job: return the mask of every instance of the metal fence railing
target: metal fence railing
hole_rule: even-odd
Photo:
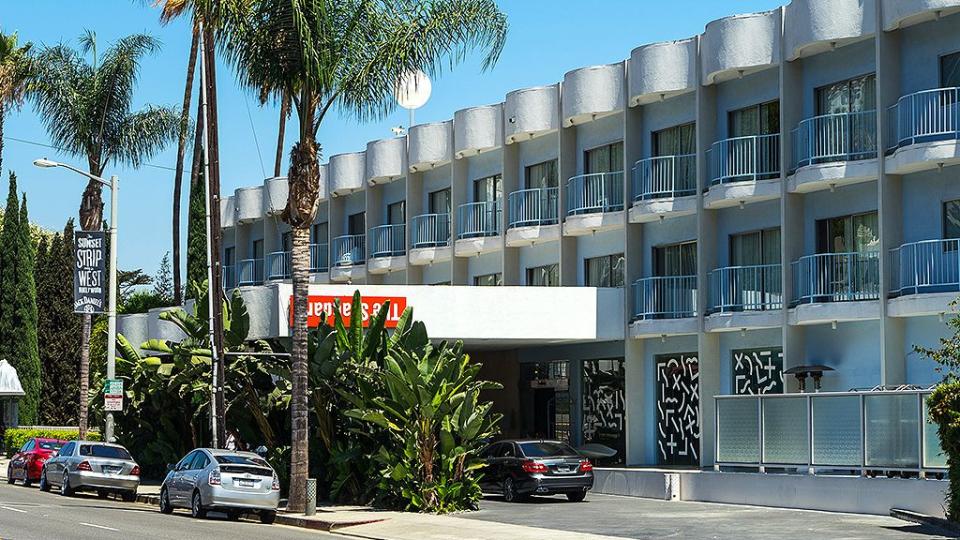
[[[891,295],[895,296],[941,292],[960,292],[960,239],[945,239],[924,241],[904,244],[891,250]]]
[[[780,134],[770,134],[726,139],[714,143],[709,151],[710,177],[711,184],[715,185],[733,182],[754,181],[775,178],[780,175]]]
[[[841,161],[853,161],[877,157],[877,133],[876,110],[856,112],[823,115],[803,120],[793,132],[793,146],[794,169],[814,164]]]
[[[266,280],[272,280],[289,279],[291,276],[291,253],[288,251],[279,251],[268,254],[266,260]]]
[[[231,290],[237,286],[237,269],[236,265],[226,265],[222,267],[222,285],[225,290]]]
[[[567,206],[566,211],[567,215],[623,211],[624,200],[623,170],[613,172],[594,173],[575,176],[569,179],[566,186]]]
[[[264,277],[264,259],[247,259],[239,261],[237,268],[237,285],[242,286],[257,285],[262,284]]]
[[[632,196],[634,201],[689,196],[696,194],[696,154],[681,155],[661,156],[648,158],[637,161],[633,168]]]
[[[890,150],[900,147],[918,143],[942,140],[960,139],[960,88],[942,88],[918,92],[901,97],[896,104],[888,109],[889,126],[892,133],[888,140],[890,144]]]
[[[440,214],[426,214],[415,216],[411,222],[411,248],[414,249],[445,246],[449,244],[450,234],[450,215],[446,213]]]
[[[782,286],[782,268],[780,264],[742,266],[718,268],[709,273],[709,313],[719,313],[745,311],[758,311],[780,309],[783,301]]]
[[[671,319],[695,317],[697,313],[696,300],[697,295],[696,276],[669,276],[665,277],[657,277],[641,278],[633,283],[633,320]]]
[[[389,257],[402,255],[406,252],[405,241],[405,224],[394,224],[392,225],[383,225],[376,227],[370,229],[369,235],[370,239],[369,254],[370,258]]]
[[[878,299],[880,290],[879,267],[879,251],[867,251],[866,252],[830,253],[805,256],[792,263],[793,271],[794,303],[812,303],[869,300]]]
[[[458,206],[458,224],[457,233],[459,239],[492,236],[499,235],[501,216],[501,206],[500,201],[482,201],[468,203]]]
[[[310,254],[310,273],[321,273],[329,271],[329,246],[326,242],[320,244],[312,244],[309,246]]]
[[[365,263],[365,235],[343,235],[333,239],[331,246],[331,255],[333,266],[350,266]]]
[[[508,197],[509,213],[509,227],[518,227],[548,225],[557,224],[559,215],[559,188],[554,187],[550,188],[537,188],[520,190],[510,193]]]

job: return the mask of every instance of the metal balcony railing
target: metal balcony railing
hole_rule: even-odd
[[[794,145],[793,149],[794,169],[819,163],[862,160],[876,157],[877,147],[876,110],[823,115],[803,120],[792,133]]]
[[[231,290],[237,286],[237,273],[236,275],[237,267],[234,265],[226,265],[222,267],[222,285],[225,290]]]
[[[239,261],[237,268],[237,286],[257,285],[262,284],[264,277],[264,259],[247,259]]]
[[[569,179],[566,186],[566,211],[567,215],[573,215],[622,211],[624,200],[623,171],[594,173],[575,176]]]
[[[509,212],[509,227],[519,227],[558,224],[559,196],[559,188],[553,187],[551,188],[538,188],[521,190],[510,193],[508,198]]]
[[[500,230],[501,212],[501,206],[500,201],[482,201],[463,204],[458,207],[458,239],[493,236],[497,236]]]
[[[712,185],[716,185],[734,182],[753,181],[777,178],[780,174],[780,134],[749,136],[726,139],[714,143],[709,151],[710,179]]]
[[[709,313],[721,313],[747,311],[760,311],[781,309],[783,304],[782,285],[782,268],[780,264],[741,266],[719,268],[709,273],[709,294],[710,300]]]
[[[312,244],[309,246],[310,254],[310,273],[319,273],[328,272],[329,268],[329,246],[326,242],[321,244]]]
[[[365,235],[344,235],[332,239],[331,259],[334,266],[351,266],[365,263]]]
[[[290,279],[291,275],[291,253],[288,251],[281,251],[268,254],[266,259],[267,275],[268,280]]]
[[[642,278],[633,283],[633,320],[673,319],[695,317],[697,312],[696,301],[697,293],[696,276],[669,276],[661,277]]]
[[[960,239],[945,239],[924,241],[904,244],[891,250],[891,295],[895,296],[943,292],[960,292]]]
[[[865,391],[716,396],[716,469],[723,466],[756,467],[763,473],[767,469],[802,469],[810,475],[822,470],[892,471],[942,472],[947,464],[940,447],[936,425],[929,421],[925,399],[931,390],[898,390],[894,391]]]
[[[450,215],[446,213],[440,214],[426,214],[415,216],[411,222],[411,248],[415,249],[445,246],[449,244],[450,234]]]
[[[370,244],[369,249],[371,258],[390,257],[402,255],[406,252],[405,241],[405,224],[396,224],[392,225],[384,225],[376,227],[370,229]]]
[[[888,108],[889,126],[892,132],[888,140],[890,144],[889,150],[918,143],[935,141],[960,139],[960,88],[942,88],[918,92],[901,97],[896,104]]]
[[[634,201],[690,196],[696,194],[696,154],[687,154],[685,155],[661,156],[639,160],[634,164],[632,191]]]
[[[792,263],[794,294],[794,302],[800,304],[868,300],[879,299],[879,252],[875,251],[862,252],[817,254],[803,257]]]

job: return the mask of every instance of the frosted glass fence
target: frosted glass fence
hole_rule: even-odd
[[[762,473],[766,468],[799,469],[812,474],[819,470],[893,471],[942,472],[946,465],[934,424],[929,421],[925,402],[930,390],[907,390],[903,391],[797,393],[768,395],[716,396],[716,468],[723,466],[757,467]]]

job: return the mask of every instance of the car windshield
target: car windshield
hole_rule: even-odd
[[[247,465],[265,467],[271,467],[264,459],[254,456],[248,456],[232,454],[225,454],[223,455],[216,455],[215,458],[219,464]]]
[[[63,443],[56,441],[38,441],[39,448],[45,450],[58,451],[63,447]]]
[[[129,460],[131,457],[127,450],[121,447],[102,445],[81,445],[79,453],[82,456]]]
[[[578,455],[576,451],[568,445],[560,442],[529,442],[527,443],[519,443],[522,453],[527,457],[542,457],[565,456],[573,456]]]

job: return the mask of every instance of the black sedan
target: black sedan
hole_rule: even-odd
[[[543,495],[564,494],[572,502],[582,501],[593,485],[593,464],[564,442],[547,440],[508,440],[492,443],[480,453],[486,463],[480,483],[486,493],[501,493],[507,502],[519,501],[531,495]]]

